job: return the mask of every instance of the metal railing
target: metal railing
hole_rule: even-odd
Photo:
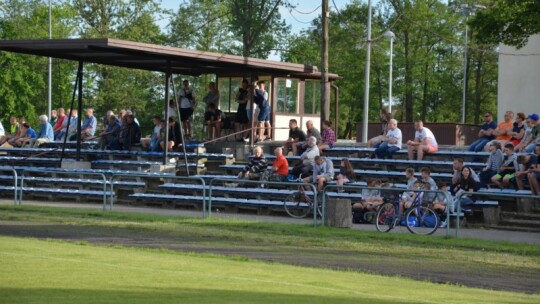
[[[202,199],[203,197],[202,204],[203,204],[202,209],[202,216],[206,218],[206,184],[203,178],[194,176],[177,176],[162,174],[157,174],[153,175],[149,174],[136,174],[116,173],[111,176],[109,182],[111,186],[110,209],[113,210],[115,194],[114,196],[114,182],[117,178],[124,177],[137,177],[158,179],[167,178],[165,179],[180,180],[199,181],[202,186]]]
[[[489,192],[485,192],[480,191],[476,192],[461,192],[456,198],[456,202],[458,215],[462,211],[461,203],[461,199],[466,195],[468,196],[473,195],[477,197],[480,196],[496,197],[515,198],[521,198],[540,199],[540,195],[527,194],[519,193],[505,193]],[[459,216],[456,223],[455,237],[458,237],[460,226]],[[470,205],[474,207],[474,204]]]
[[[253,180],[239,179],[233,179],[229,178],[225,179],[212,178],[209,183],[209,189],[208,200],[209,198],[208,206],[209,210],[208,211],[209,217],[211,217],[212,199],[212,193],[215,182],[230,183],[239,183],[261,185],[276,185],[287,186],[288,188],[295,187],[310,187],[312,190],[314,195],[313,204],[313,224],[315,228],[317,225],[317,208],[318,204],[317,197],[317,193],[316,189],[314,185],[310,183],[298,182],[286,182],[264,181]]]
[[[9,167],[1,166],[0,169],[0,171],[7,172],[12,172],[13,176],[13,186],[14,184],[13,197],[14,205],[17,205],[18,199],[17,201],[18,185],[18,176],[17,172],[13,167]]]
[[[24,187],[24,179],[27,172],[35,172],[51,174],[70,175],[86,175],[97,176],[101,177],[102,181],[103,191],[103,210],[106,210],[107,186],[107,179],[103,173],[89,172],[77,172],[75,171],[71,172],[55,170],[49,170],[39,169],[41,170],[33,169],[24,169],[21,173],[21,181],[19,194],[18,201],[21,206],[25,188]]]

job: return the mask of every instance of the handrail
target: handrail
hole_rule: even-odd
[[[446,196],[447,206],[452,200],[450,193],[439,190],[412,189],[408,189],[388,187],[381,187],[355,186],[351,186],[343,185],[341,186],[333,184],[328,184],[323,188],[322,209],[322,215],[323,225],[325,225],[325,217],[326,193],[328,188],[341,188],[346,189],[361,190],[365,189],[387,191],[404,193],[402,192],[413,192],[436,193],[442,193]],[[450,208],[446,208],[447,223],[446,228],[446,237],[450,236]]]
[[[206,184],[203,178],[194,176],[177,176],[165,174],[158,174],[160,173],[152,174],[147,174],[115,173],[110,177],[109,181],[111,186],[110,205],[110,210],[113,210],[114,202],[114,180],[119,177],[132,177],[155,178],[167,178],[167,179],[200,181],[202,185],[202,195],[203,199],[202,216],[206,218]]]
[[[493,192],[471,191],[465,191],[458,194],[456,198],[457,210],[458,213],[461,213],[461,200],[463,196],[468,195],[481,196],[485,196],[494,197],[492,196],[500,197],[523,198],[540,199],[540,195],[527,194],[515,193],[501,193]],[[455,237],[457,238],[458,236],[460,225],[459,217],[458,217],[456,226]]]
[[[317,192],[314,184],[309,183],[299,182],[286,182],[266,181],[262,181],[239,179],[226,178],[222,179],[214,178],[210,180],[209,187],[209,191],[208,216],[211,217],[212,197],[212,192],[213,186],[215,181],[226,183],[224,182],[241,183],[254,184],[259,185],[263,184],[268,185],[284,185],[290,187],[306,186],[311,187],[314,194],[313,207],[313,223],[314,227],[317,227],[317,208],[318,204],[317,197]]]
[[[14,181],[13,180],[14,186],[14,196],[13,194],[14,205],[17,205],[17,199],[18,181],[18,176],[17,171],[13,168],[15,167],[9,167],[1,166],[0,169],[0,171],[10,171],[13,173],[13,177]]]
[[[103,183],[103,206],[102,208],[104,212],[106,210],[106,206],[107,188],[106,190],[107,183],[107,179],[103,173],[91,172],[64,171],[57,170],[51,169],[52,170],[22,169],[21,180],[19,200],[19,205],[22,204],[22,200],[24,191],[24,181],[25,173],[28,172],[51,173],[57,174],[72,175],[90,175],[101,176]]]

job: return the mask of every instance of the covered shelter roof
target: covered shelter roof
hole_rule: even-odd
[[[86,63],[94,63],[114,66],[176,74],[197,76],[203,74],[230,75],[272,75],[280,77],[288,77],[306,79],[320,79],[322,75],[315,66],[282,62],[200,51],[150,44],[114,39],[104,38],[102,39],[49,39],[27,40],[0,40],[0,50],[18,53],[79,61]],[[336,74],[329,73],[329,81],[341,78]]]

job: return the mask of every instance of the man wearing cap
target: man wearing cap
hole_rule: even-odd
[[[528,153],[532,153],[534,150],[536,145],[540,143],[540,118],[538,114],[534,113],[528,116],[528,118],[531,122],[532,127],[531,134],[531,139],[530,143],[522,150]]]
[[[478,139],[469,146],[469,151],[474,152],[478,152],[482,151],[486,144],[495,138],[493,132],[497,127],[496,122],[493,121],[493,117],[492,113],[488,112],[484,115],[484,123],[481,128],[478,134]]]

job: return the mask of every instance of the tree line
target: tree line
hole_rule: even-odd
[[[468,59],[463,64],[465,19],[455,8],[473,1],[411,0],[379,0],[373,10],[372,30],[373,34],[369,118],[377,122],[379,109],[388,105],[389,41],[383,34],[389,30],[395,33],[393,60],[393,110],[400,121],[460,122],[463,85],[463,69],[467,68],[466,91],[466,122],[478,124],[482,111],[496,111],[497,75],[497,42],[523,43],[523,32],[535,33],[535,23],[520,32],[515,30],[500,37],[488,31],[493,14],[501,14],[501,3],[508,4],[513,0],[475,0],[489,8],[469,18]],[[284,0],[185,0],[172,10],[163,9],[159,0],[72,0],[68,1],[52,1],[52,38],[112,38],[267,59],[271,53],[279,51],[284,61],[321,66],[321,16],[313,19],[306,30],[294,35],[280,12],[297,13],[294,3]],[[367,3],[355,0],[341,8],[332,7],[330,18],[330,43],[329,70],[344,77],[334,83],[340,88],[340,130],[362,119],[367,15]],[[164,74],[99,65],[87,64],[85,69],[83,104],[93,106],[98,114],[108,110],[131,109],[138,117],[144,128],[150,126],[151,117],[161,113],[164,95]],[[37,123],[37,117],[47,111],[47,58],[0,52],[0,119],[5,125],[11,115],[24,115],[29,121]],[[0,40],[49,38],[48,0],[5,0],[0,5]],[[53,108],[70,106],[77,62],[53,59],[52,70],[52,84]],[[178,75],[175,79],[177,87],[184,78],[189,78],[200,99],[206,92],[206,86],[216,75],[197,77]],[[537,9],[532,2],[530,10]],[[524,8],[514,8],[521,13]]]

